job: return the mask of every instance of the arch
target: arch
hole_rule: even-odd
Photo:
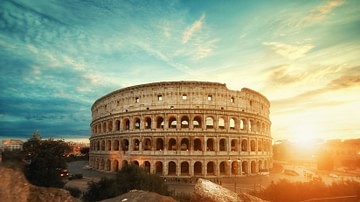
[[[129,149],[129,141],[127,139],[123,139],[122,142],[121,147],[122,145],[122,150],[124,151],[128,151]]]
[[[218,122],[218,128],[221,129],[225,129],[225,121],[223,117],[219,117]]]
[[[262,140],[260,140],[262,139],[258,140],[258,151],[262,151]]]
[[[213,138],[209,138],[207,141],[207,151],[214,151],[214,142]]]
[[[226,143],[226,139],[225,138],[221,138],[219,142],[219,150],[222,151],[227,151]]]
[[[256,151],[256,145],[255,140],[251,140],[250,143],[250,148],[252,152]]]
[[[162,138],[157,138],[156,141],[156,149],[157,151],[161,151],[164,150],[164,143]]]
[[[108,132],[111,132],[113,129],[113,123],[111,119],[108,123]]]
[[[177,126],[177,122],[176,118],[172,116],[172,117],[169,118],[169,123],[168,121],[169,125],[168,128],[176,128]]]
[[[259,121],[258,122],[257,120],[256,125],[255,131],[260,132],[261,129],[261,125]]]
[[[130,128],[130,120],[127,118],[125,118],[123,122],[123,130],[129,130]]]
[[[155,164],[155,173],[161,175],[163,172],[163,163],[161,161],[157,161]]]
[[[202,175],[202,163],[200,161],[196,161],[198,162],[195,162],[194,167],[194,175]]]
[[[171,160],[168,164],[168,175],[176,175],[176,163],[172,161]]]
[[[122,165],[123,167],[129,165],[129,164],[127,160],[123,160],[122,163]]]
[[[181,141],[181,150],[184,151],[188,151],[189,149],[189,139],[187,138],[183,138]]]
[[[247,128],[247,124],[245,123],[247,123],[246,119],[241,119],[240,122],[240,129],[242,130],[246,130]]]
[[[112,164],[112,171],[116,171],[115,172],[119,170],[119,164],[118,160],[114,160],[114,162]]]
[[[232,141],[231,139],[231,151],[238,151],[238,140],[237,139],[233,139]]]
[[[109,159],[107,159],[105,166],[105,170],[107,171],[111,171],[111,160]]]
[[[105,161],[106,160],[102,159],[100,161],[100,168],[98,169],[103,170],[104,170],[105,166]]]
[[[135,151],[139,151],[140,143],[139,139],[135,138],[134,140],[133,138],[133,150]]]
[[[181,119],[181,128],[189,128],[189,120],[188,116],[183,116]]]
[[[193,120],[193,128],[202,128],[202,118],[199,116],[195,116]]]
[[[255,131],[255,127],[254,122],[253,120],[249,120],[248,125],[248,130],[251,131]]]
[[[151,129],[151,127],[152,121],[150,117],[146,117],[145,120],[145,129]]]
[[[194,151],[202,151],[202,144],[200,139],[198,138],[197,137],[194,141]]]
[[[116,120],[115,123],[116,131],[120,131],[120,120]]]
[[[101,151],[105,151],[105,140],[102,140],[101,143]]]
[[[255,161],[251,161],[251,172],[252,174],[256,173],[256,162]]]
[[[239,175],[238,171],[239,169],[238,170],[239,166],[239,162],[237,161],[233,161],[231,165],[231,170],[233,175]]]
[[[140,128],[140,118],[135,118],[134,120],[134,124],[133,128],[139,130]]]
[[[215,175],[214,162],[211,161],[207,163],[207,175]]]
[[[206,118],[206,129],[213,129],[214,127],[214,121],[213,117],[210,117],[210,116]]]
[[[114,151],[119,151],[119,141],[118,140],[114,140],[113,143],[113,147]]]
[[[163,129],[164,127],[164,121],[163,117],[159,116],[158,118],[157,116],[156,123],[156,128],[159,129]]]
[[[230,118],[229,122],[229,126],[230,130],[234,130],[237,129],[236,120],[235,118]]]
[[[138,161],[136,160],[135,160],[131,162],[132,164],[138,166],[139,168],[140,165]]]
[[[181,175],[189,175],[189,163],[187,161],[183,161],[185,162],[182,162],[180,168],[181,166]]]
[[[174,138],[170,138],[172,139],[169,139],[168,150],[177,150],[176,141]]]
[[[248,162],[247,161],[243,161],[242,164],[242,171],[243,173],[241,174],[248,174]]]
[[[151,165],[149,161],[145,161],[144,164],[144,169],[146,173],[150,173],[150,171]]]
[[[219,166],[220,174],[221,175],[226,175],[226,163],[227,162],[224,161],[220,162]]]
[[[241,151],[248,151],[248,144],[246,139],[243,139],[241,142]]]
[[[143,150],[147,151],[152,150],[152,142],[150,138],[145,138],[143,142]]]
[[[111,151],[112,147],[111,149],[111,140],[107,140],[107,145],[106,146],[108,151]]]
[[[104,133],[106,133],[106,122],[103,122],[103,127],[102,128]]]
[[[101,147],[100,146],[100,141],[97,141],[97,143],[96,150],[99,151]]]

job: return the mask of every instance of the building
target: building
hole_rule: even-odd
[[[133,86],[114,91],[96,100],[91,109],[92,113],[89,162],[90,166],[97,170],[110,172],[118,170],[125,164],[132,163],[144,167],[147,172],[160,174],[165,177],[194,177],[215,178],[227,176],[237,176],[257,174],[272,167],[272,140],[270,132],[269,108],[270,104],[267,98],[259,93],[245,87],[240,91],[230,90],[223,84],[211,82],[180,81],[178,82],[159,82]]]
[[[23,148],[23,141],[14,139],[9,139],[11,140],[2,140],[2,151],[8,150],[9,151],[22,150]]]

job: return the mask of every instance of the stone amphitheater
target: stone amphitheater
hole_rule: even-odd
[[[176,82],[158,82],[139,85],[123,88],[110,93],[96,100],[91,109],[92,113],[89,166],[100,171],[111,172],[119,170],[123,165],[132,163],[142,167],[149,173],[156,173],[164,177],[175,178],[190,178],[194,177],[213,178],[254,175],[272,168],[272,140],[270,130],[271,122],[269,118],[270,104],[267,98],[256,91],[246,88],[239,90],[229,90],[225,84],[210,82],[186,81]]]

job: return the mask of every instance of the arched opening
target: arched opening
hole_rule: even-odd
[[[254,122],[255,121],[251,120],[250,119],[248,127],[249,131],[254,131],[255,127]]]
[[[124,125],[123,126],[123,130],[129,130],[130,128],[130,120],[129,119],[125,119],[123,123]]]
[[[146,117],[145,120],[145,129],[151,129],[151,118],[150,117]]]
[[[256,149],[255,140],[251,140],[250,143],[251,150],[253,153]]]
[[[135,118],[134,121],[134,129],[138,129],[136,130],[140,129],[140,119],[139,118]]]
[[[256,127],[255,131],[260,132],[261,126],[259,121],[256,122]]]
[[[150,173],[150,162],[149,161],[145,161],[144,164],[144,169],[146,173]]]
[[[262,151],[262,140],[258,140],[258,151]]]
[[[223,137],[223,139],[220,139],[219,146],[220,151],[226,151],[227,150],[226,145],[226,141]]]
[[[129,149],[129,141],[127,139],[123,139],[122,141],[122,145],[120,146],[122,146],[122,150],[124,151],[128,151]]]
[[[226,162],[222,161],[219,166],[220,171],[220,175],[226,175]]]
[[[248,162],[247,161],[243,161],[242,164],[242,174],[248,174]]]
[[[238,161],[233,161],[231,165],[231,170],[233,175],[238,175],[239,173],[238,172],[239,164],[238,166]]]
[[[139,163],[137,160],[135,160],[131,162],[132,164],[138,166],[138,168],[140,164]]]
[[[194,168],[194,175],[202,175],[202,163],[198,161],[196,163],[195,161]]]
[[[214,140],[211,138],[207,140],[207,151],[214,151]]]
[[[111,151],[111,140],[107,140],[107,145],[106,146],[108,151]]]
[[[172,138],[169,140],[168,149],[169,150],[175,150],[173,151],[177,150],[176,141],[174,138]]]
[[[215,175],[214,163],[211,161],[212,162],[208,162],[207,167],[207,175]]]
[[[103,127],[103,131],[105,134],[106,130],[106,121],[105,123],[104,121],[103,125],[102,129]]]
[[[133,142],[133,150],[135,151],[139,151],[140,142],[139,139],[134,139]]]
[[[181,141],[181,150],[184,151],[188,151],[189,149],[189,139],[185,138],[184,137]]]
[[[123,160],[122,163],[122,165],[123,167],[129,165],[129,164],[127,160]]]
[[[164,119],[161,117],[157,117],[156,127],[159,129],[164,129]]]
[[[194,151],[202,151],[202,147],[201,140],[198,138],[197,137],[194,141]]]
[[[235,130],[236,128],[236,122],[234,118],[232,118],[229,120],[229,124],[230,130]]]
[[[200,116],[196,116],[195,118],[194,116],[193,123],[193,128],[202,128],[202,124],[200,123],[202,123],[201,118]]]
[[[255,161],[251,161],[251,172],[252,174],[256,173],[256,162]]]
[[[163,139],[161,138],[157,138],[156,141],[156,150],[158,151],[160,151],[164,150],[164,146]]]
[[[114,151],[119,151],[119,141],[118,140],[114,140],[113,145]]]
[[[219,129],[225,129],[225,123],[224,118],[220,117],[218,121],[218,125]]]
[[[155,173],[159,175],[162,175],[163,171],[163,165],[161,161],[157,161],[155,164]]]
[[[176,175],[176,163],[172,161],[168,163],[168,175]]]
[[[120,120],[116,120],[115,124],[116,126],[116,131],[120,131]]]
[[[245,139],[241,141],[241,151],[248,151],[248,150],[247,146],[248,148],[247,139],[246,141]]]
[[[100,149],[100,141],[97,141],[97,143],[96,150],[99,151]]]
[[[236,139],[232,139],[234,140],[231,140],[231,151],[238,151],[238,144]]]
[[[189,175],[189,163],[185,161],[181,163],[181,175]]]
[[[143,150],[148,151],[152,149],[152,145],[151,140],[150,138],[145,138],[144,141],[143,146]]]
[[[168,128],[173,128],[174,130],[177,126],[177,122],[175,117],[170,117],[169,121],[169,125]]]
[[[110,133],[113,129],[113,122],[110,120],[108,124],[108,130]]]
[[[242,130],[246,130],[246,120],[245,119],[241,119],[240,122],[240,129]]]
[[[206,129],[213,129],[214,127],[214,119],[211,117],[207,117],[206,120]]]
[[[181,119],[181,128],[189,128],[189,118],[187,116],[183,116]]]
[[[112,171],[116,171],[115,172],[119,170],[119,162],[116,160],[115,159],[112,165],[113,167],[112,166]]]
[[[105,151],[105,140],[102,140],[101,143],[101,151]]]
[[[111,161],[108,159],[106,162],[105,170],[108,171],[112,170],[111,169]]]
[[[101,159],[100,164],[100,170],[104,170],[105,166],[105,160],[103,159]]]

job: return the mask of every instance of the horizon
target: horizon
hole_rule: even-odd
[[[360,0],[328,0],[303,2],[295,1],[235,1],[221,2],[210,0],[205,4],[198,1],[132,1],[112,2],[54,1],[42,2],[23,0],[15,2],[6,0],[0,2],[0,76],[1,80],[0,107],[0,138],[28,139],[36,129],[42,136],[57,139],[72,139],[85,140],[91,137],[91,106],[100,97],[122,88],[146,83],[166,81],[204,81],[225,83],[228,89],[235,90],[249,88],[263,94],[270,102],[271,135],[274,141],[284,139],[304,141],[316,138],[325,139],[355,139],[360,137],[360,118],[358,114],[360,103],[360,26]]]

